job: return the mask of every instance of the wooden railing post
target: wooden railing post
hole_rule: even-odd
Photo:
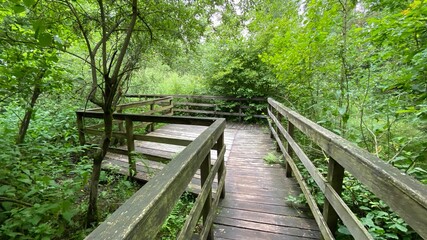
[[[133,122],[130,118],[126,117],[125,120],[127,144],[128,151],[129,171],[129,176],[135,176],[136,174],[136,161],[135,161],[133,156],[132,156],[135,150],[134,138],[133,131]]]
[[[282,117],[283,117],[278,110],[277,112],[276,110],[276,118],[281,125]],[[278,136],[281,141],[282,137],[281,139],[282,134],[278,134],[281,132],[279,132],[279,128],[276,124],[275,126],[275,130],[278,135]],[[278,142],[276,142],[276,151],[280,152],[281,150]]]
[[[274,108],[269,104],[267,108],[271,111],[270,112],[274,114]],[[274,140],[275,138],[272,131],[270,131],[270,138]],[[274,127],[274,124],[273,126],[274,122],[270,119],[272,118],[267,118],[271,120],[271,126]]]
[[[84,126],[83,119],[83,115],[81,113],[77,113],[77,125],[79,138],[79,142],[81,146],[85,145],[86,141],[85,140]]]
[[[287,130],[287,131],[291,138],[294,139],[294,126],[288,119]],[[290,164],[286,161],[285,167],[286,171],[286,177],[292,177],[292,170]],[[292,146],[291,145],[289,141],[288,140],[287,147],[287,151],[288,155],[292,158],[293,154]]]
[[[207,180],[207,178],[210,172],[211,166],[211,157],[209,152],[206,157],[202,163],[200,167],[201,179],[201,188],[202,188]],[[212,188],[210,185],[209,190],[209,192],[204,205],[202,212],[203,220],[203,224],[205,228],[207,223],[207,222],[210,210],[211,210],[212,202]],[[207,239],[212,240],[214,239],[212,228],[208,230],[210,231],[207,235]]]
[[[119,120],[118,125],[118,130],[119,132],[123,132],[125,131],[123,121]],[[120,145],[124,145],[124,140],[121,136],[118,140],[118,144]],[[120,107],[117,111],[117,113],[121,114],[123,111]]]
[[[152,132],[154,131],[154,123],[151,123],[150,126],[149,131]],[[150,103],[150,112],[153,112],[154,108],[154,101],[151,105]],[[151,114],[149,115],[153,115],[155,114]]]
[[[173,107],[174,107],[173,102],[173,98],[172,96],[169,102],[170,107],[171,106],[169,114],[172,115],[174,114]]]
[[[218,137],[217,144],[217,159],[219,159],[221,150],[223,148],[224,144],[224,134],[223,132],[219,138]],[[226,176],[223,176],[223,172],[225,167],[225,158],[220,165],[219,167],[218,174],[218,183],[220,183],[220,181]],[[223,199],[225,196],[225,186],[220,193],[221,194],[220,198]]]
[[[330,184],[333,189],[340,195],[341,195],[343,181],[344,173],[344,168],[332,158],[329,159],[328,168],[328,173],[327,180]],[[326,198],[325,201],[323,211],[323,216],[328,226],[332,233],[336,233],[337,227],[338,216],[335,210]]]
[[[241,124],[242,120],[242,115],[241,117],[242,111],[242,101],[240,100],[238,100],[239,112],[239,121]]]

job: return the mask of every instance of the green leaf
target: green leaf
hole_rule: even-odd
[[[402,232],[406,232],[405,233],[409,230],[404,226],[400,224],[396,223],[394,224],[393,224],[389,227],[392,228],[397,229]]]
[[[347,228],[346,226],[342,225],[338,228],[338,232],[342,234],[350,236],[351,234]]]
[[[346,107],[341,107],[337,109],[339,110],[338,111],[341,116],[343,116],[346,112]]]
[[[373,219],[367,218],[362,218],[361,220],[362,224],[368,227],[375,227],[375,225],[373,221],[371,220]]]
[[[396,114],[409,113],[413,113],[419,111],[417,110],[413,107],[407,109],[401,110],[396,111]]]
[[[44,33],[40,34],[38,38],[39,42],[40,45],[44,47],[50,46],[52,44],[53,36],[49,33]]]
[[[57,43],[61,45],[65,44],[64,43],[61,38],[57,35],[55,35],[54,38],[55,43]]]
[[[14,192],[15,190],[15,188],[9,185],[2,185],[4,186],[0,186],[0,195],[5,195],[9,192]]]
[[[399,238],[396,234],[392,233],[387,233],[384,235],[388,238],[386,239],[399,239]]]
[[[22,179],[18,179],[18,181],[29,184],[33,183],[32,182],[29,178],[20,178]]]
[[[40,221],[42,218],[38,215],[32,215],[34,216],[30,216],[32,217],[27,220],[34,225],[37,225]]]
[[[368,207],[364,206],[360,206],[359,209],[366,211],[370,211],[372,210]]]
[[[25,6],[24,6],[17,4],[12,7],[13,10],[16,14],[24,12],[26,10]]]
[[[25,6],[29,8],[33,6],[35,4],[35,0],[23,0]]]

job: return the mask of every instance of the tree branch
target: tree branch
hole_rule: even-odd
[[[147,28],[150,34],[150,43],[152,43],[154,38],[153,37],[153,33],[151,27],[149,25],[141,15],[142,14],[138,13],[138,17],[144,24]]]
[[[98,4],[100,9],[101,27],[102,41],[101,39],[102,47],[102,63],[103,73],[106,74],[107,72],[107,59],[106,55],[107,35],[106,29],[105,14],[103,3],[103,0],[98,0]]]
[[[33,205],[29,203],[24,202],[20,200],[13,199],[5,197],[0,197],[0,202],[10,202],[18,204],[24,206],[28,207],[32,207]]]
[[[120,83],[121,77],[119,77],[120,70],[126,53],[129,46],[132,34],[136,24],[137,16],[138,18],[137,0],[132,0],[132,18],[128,26],[124,41],[120,50],[119,53],[114,69],[113,73],[111,76],[112,83],[111,87],[112,93],[108,95],[108,97],[107,102],[112,104],[114,100],[115,91],[117,90]]]
[[[101,107],[103,106],[103,102],[96,99],[97,83],[98,82],[97,77],[97,71],[99,71],[100,70],[96,68],[96,63],[95,56],[92,50],[90,42],[89,37],[87,34],[79,16],[73,5],[68,1],[65,2],[75,18],[86,43],[86,44],[90,59],[90,63],[92,75],[92,88],[91,92],[89,96],[90,101],[97,105]]]

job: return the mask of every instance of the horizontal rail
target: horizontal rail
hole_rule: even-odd
[[[243,117],[246,115],[242,113],[232,113],[228,112],[214,111],[200,110],[196,110],[178,109],[174,109],[174,112],[194,113],[210,115],[217,115],[232,116]]]
[[[132,108],[140,106],[145,106],[169,101],[173,99],[173,97],[169,96],[163,96],[157,99],[140,101],[130,103],[120,104],[116,106],[116,111],[125,109]],[[102,111],[102,108],[98,107],[96,108],[87,109],[84,111]]]
[[[190,106],[201,107],[205,107],[210,108],[218,106],[215,104],[200,103],[184,102],[176,102],[175,105],[178,106]]]
[[[188,99],[207,100],[217,100],[242,101],[249,100],[249,98],[229,97],[225,96],[209,95],[170,95],[150,94],[126,94],[125,97],[130,98],[154,98],[170,96],[174,98],[184,98]],[[250,98],[250,100],[254,101],[265,102],[266,98],[257,97],[255,98]]]
[[[225,126],[225,119],[215,119],[210,126],[182,151],[154,177],[121,206],[85,239],[153,239],[157,234],[165,220],[199,168],[201,168],[202,182],[202,192],[196,200],[196,210],[192,210],[194,215],[190,215],[191,219],[186,221],[193,223],[203,214],[203,219],[202,240],[212,235],[212,221],[216,211],[215,202],[211,204],[212,184],[213,178],[217,173],[222,176],[219,182],[219,186],[223,188],[225,176],[224,159],[225,146],[222,146]],[[210,154],[212,147],[216,144],[220,144],[220,155],[212,170],[210,168]],[[200,205],[203,205],[203,211],[200,213]],[[192,231],[186,228],[185,232]],[[217,196],[222,196],[218,191]]]
[[[335,221],[330,221],[334,216],[334,212],[338,215],[356,239],[368,239],[372,238],[343,201],[340,196],[342,180],[344,169],[350,173],[378,197],[386,203],[414,229],[422,238],[427,238],[427,187],[370,153],[360,148],[354,144],[316,124],[298,113],[269,98],[268,102],[270,106],[269,117],[275,125],[270,127],[276,140],[281,143],[281,138],[278,133],[286,139],[289,147],[286,151],[281,148],[290,163],[289,148],[298,156],[326,197],[325,209],[323,214],[330,227],[334,228]],[[288,125],[294,126],[307,136],[330,156],[329,164],[328,179],[325,180],[295,142],[292,137],[284,128],[278,118],[285,117],[288,121]],[[294,165],[291,170],[296,170]]]
[[[173,111],[177,113],[192,114],[199,114],[211,116],[232,117],[237,117],[241,122],[244,117],[248,117],[262,119],[266,118],[264,109],[259,109],[259,106],[254,106],[250,103],[262,104],[266,104],[266,99],[261,97],[253,98],[245,98],[222,96],[194,95],[171,95],[175,101]],[[124,97],[144,99],[163,97],[167,95],[148,94],[150,95],[128,94]]]
[[[118,113],[114,113],[112,117],[116,120],[124,120],[128,118],[133,121],[140,122],[168,123],[182,124],[195,125],[208,126],[212,124],[217,118],[202,117],[195,117],[173,116],[162,116],[146,115],[140,114]],[[103,119],[103,113],[99,112],[90,112],[84,111],[78,110],[80,111],[76,111],[77,115],[82,117],[87,118]]]

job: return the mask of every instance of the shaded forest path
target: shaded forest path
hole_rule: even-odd
[[[278,164],[267,164],[263,159],[269,152],[275,152],[275,147],[267,130],[257,125],[227,123],[224,133],[224,141],[226,145],[225,161],[227,170],[225,188],[225,198],[220,201],[217,215],[214,221],[214,233],[216,239],[320,239],[320,233],[315,221],[309,215],[309,209],[300,209],[294,206],[286,200],[289,195],[297,196],[301,192],[295,178],[286,178],[284,168]],[[184,149],[184,146],[141,141],[135,141],[136,151],[143,153],[145,160],[137,163],[138,173],[137,178],[144,180],[149,180],[159,171],[163,168],[164,164],[159,163],[158,159],[171,159]],[[148,136],[164,137],[171,137],[184,140],[193,140],[208,127],[201,126],[174,124],[170,124],[161,127],[148,134]],[[124,174],[128,172],[128,158],[122,155],[109,153],[105,162],[105,166],[119,167]],[[200,192],[200,174],[196,174],[189,186],[188,190],[195,192]],[[216,160],[216,151],[212,149],[212,163]]]

